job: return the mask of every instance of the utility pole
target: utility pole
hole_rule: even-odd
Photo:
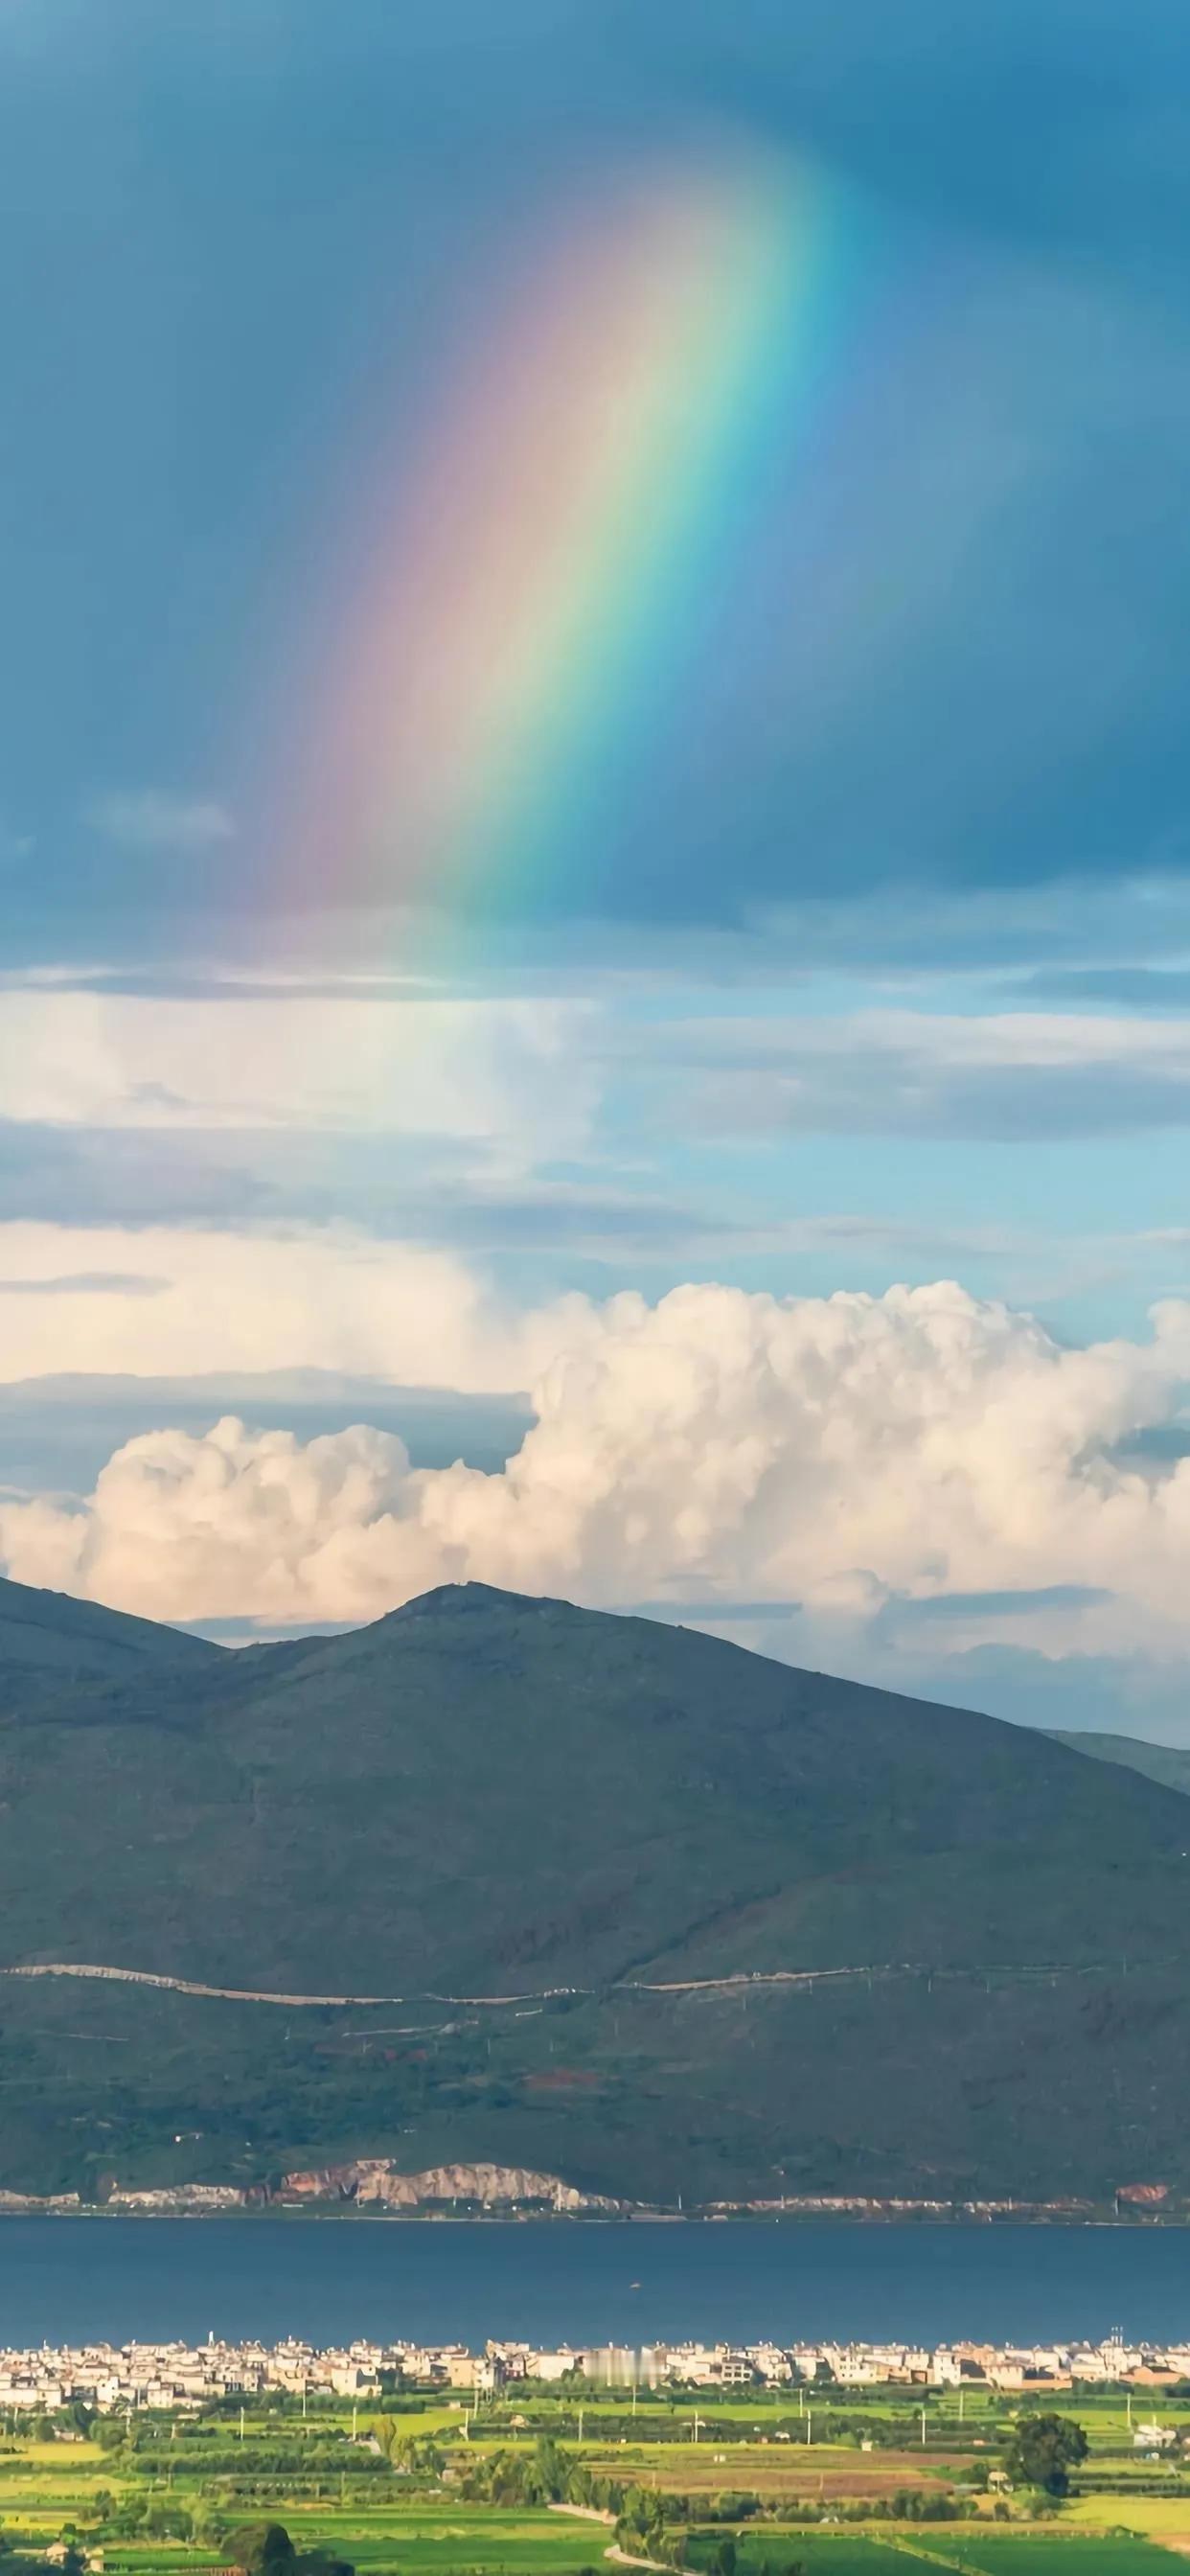
[[[921,2409],[921,2444],[923,2448],[926,2446],[926,2409],[924,2404]]]
[[[808,2448],[810,2446],[812,2437],[812,2410],[806,2409],[805,2413],[806,2429],[806,2443]]]
[[[239,2438],[242,2444],[245,2437],[245,2407],[241,2403],[240,2414]]]

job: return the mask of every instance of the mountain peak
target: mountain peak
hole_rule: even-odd
[[[547,1596],[528,1595],[474,1581],[441,1584],[403,1604],[373,1625],[383,1628],[423,1618],[435,1618],[445,1613],[452,1616],[508,1612],[521,1613],[576,1612],[577,1605]]]

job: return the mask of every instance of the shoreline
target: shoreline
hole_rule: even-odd
[[[907,2208],[864,2214],[818,2208],[777,2212],[758,2209],[673,2211],[644,2207],[589,2213],[530,2208],[453,2210],[407,2207],[297,2206],[263,2202],[245,2206],[195,2207],[178,2198],[152,2208],[87,2202],[53,2203],[32,2198],[0,2204],[0,2220],[104,2221],[283,2224],[467,2227],[505,2230],[521,2227],[565,2227],[571,2229],[650,2227],[800,2228],[811,2225],[856,2234],[895,2227],[982,2234],[1010,2227],[1049,2231],[1120,2233],[1190,2232],[1190,2213],[1133,2215],[1012,2208],[985,2217],[970,2208],[915,2210]]]
[[[924,2196],[892,2191],[803,2191],[698,2199],[680,2191],[669,2203],[582,2188],[555,2171],[485,2160],[444,2162],[411,2170],[388,2155],[369,2155],[291,2169],[269,2181],[235,2182],[175,2178],[152,2186],[121,2179],[118,2170],[108,2171],[86,2194],[70,2189],[47,2194],[0,2187],[0,2215],[244,2216],[377,2218],[513,2225],[548,2219],[577,2223],[738,2226],[745,2223],[802,2225],[821,2221],[852,2226],[1141,2226],[1190,2224],[1190,2198],[1164,2181],[1120,2184],[1100,2197],[1072,2192],[1050,2197],[1006,2193],[965,2196],[942,2192]]]

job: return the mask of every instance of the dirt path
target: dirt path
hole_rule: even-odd
[[[548,1989],[541,1993],[480,1996],[433,1994],[410,1995],[316,1994],[230,1988],[159,1973],[86,1963],[41,1963],[0,1968],[0,1975],[11,1978],[65,1978],[121,1982],[208,1999],[217,1999],[296,2008],[324,2008],[411,2007],[429,2002],[457,2005],[517,2006],[586,1991],[569,1987]]]
[[[769,1971],[743,1971],[716,1978],[664,1981],[632,1979],[612,1980],[600,1988],[559,1985],[527,1992],[500,1994],[448,1994],[431,1991],[413,1995],[298,1993],[221,1986],[155,1972],[89,1963],[54,1962],[0,1967],[0,1978],[60,1978],[121,1982],[195,1997],[294,2008],[330,2008],[413,2007],[429,2003],[491,2009],[535,2006],[562,1997],[593,1998],[600,1993],[637,1993],[665,1997],[782,1988],[809,1990],[819,1985],[884,1981],[897,1978],[981,1982],[997,1977],[1032,1983],[1058,1977],[1092,1975],[1102,1971],[1094,1965],[997,1965],[947,1969],[909,1962]],[[1104,1962],[1102,1970],[1119,1964]]]

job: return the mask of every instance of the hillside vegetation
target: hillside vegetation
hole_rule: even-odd
[[[693,1632],[470,1587],[446,1587],[351,1635],[228,1653],[80,1604],[0,1590],[0,1842],[4,1966],[76,1959],[252,1992],[404,1998],[409,2008],[289,2009],[72,1980],[0,1981],[0,2184],[36,2189],[171,2178],[248,2179],[345,2155],[392,2154],[409,2170],[462,2157],[554,2171],[582,2188],[644,2198],[778,2197],[784,2192],[1103,2194],[1150,2175],[1190,2186],[1190,1837],[1182,1795],[1028,1730],[789,1669]],[[807,1970],[850,1972],[807,1986],[713,1982]]]

